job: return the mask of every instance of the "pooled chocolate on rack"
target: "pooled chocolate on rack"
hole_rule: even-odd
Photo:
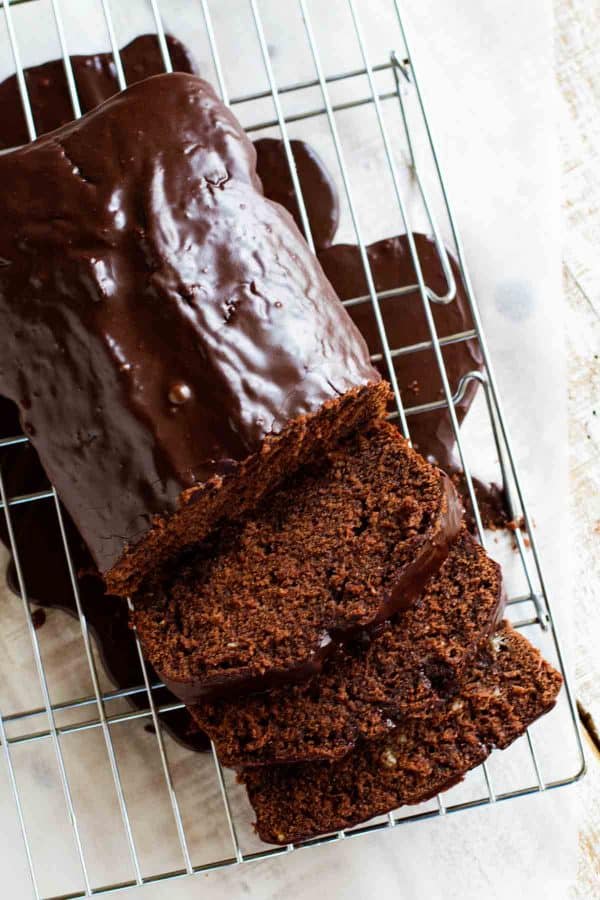
[[[25,83],[38,136],[44,134],[72,121],[74,116],[63,59],[56,59],[24,70]],[[112,53],[104,52],[86,55],[76,55],[70,57],[81,113],[87,113],[119,91],[117,73]],[[28,142],[29,136],[16,75],[12,75],[0,83],[0,149],[15,147]],[[156,35],[146,34],[138,36],[121,50],[121,62],[129,85],[154,75],[164,72],[164,64]],[[197,65],[185,46],[171,35],[166,35],[166,44],[174,71],[198,73]]]

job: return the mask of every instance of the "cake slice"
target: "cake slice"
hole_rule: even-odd
[[[341,759],[360,739],[371,739],[388,734],[400,717],[427,715],[457,690],[458,681],[478,648],[498,624],[504,606],[500,568],[463,527],[439,571],[430,578],[420,597],[406,610],[384,624],[371,640],[365,639],[337,649],[327,661],[321,673],[311,681],[245,697],[201,702],[189,708],[195,720],[215,743],[221,762],[233,767],[325,759]]]
[[[357,433],[285,482],[282,488],[264,498],[256,511],[237,524],[227,525],[201,544],[166,577],[146,583],[134,597],[134,620],[147,657],[172,691],[189,703],[202,696],[248,692],[308,678],[319,671],[338,641],[384,621],[418,597],[430,575],[439,568],[460,528],[462,509],[450,479],[415,452],[391,424],[381,420],[364,433]]]
[[[461,781],[467,771],[484,761],[493,748],[504,748],[522,734],[530,723],[553,707],[563,679],[520,634],[504,623],[492,637],[457,693],[447,701],[445,708],[425,718],[407,719],[382,739],[362,742],[341,761],[331,764],[319,762],[282,766],[252,767],[241,772],[240,780],[244,782],[257,817],[256,828],[262,840],[269,843],[282,844],[311,838],[324,833],[347,828],[403,805],[421,803]]]
[[[21,423],[112,593],[129,594],[147,576],[206,535],[223,517],[239,517],[286,476],[386,409],[389,390],[371,364],[367,347],[287,211],[263,196],[254,147],[236,119],[207,83],[189,74],[173,73],[140,81],[74,122],[0,157],[0,180],[11,187],[0,194],[0,393],[18,405]]]

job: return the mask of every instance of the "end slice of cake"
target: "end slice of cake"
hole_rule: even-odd
[[[284,844],[347,828],[404,805],[420,803],[461,781],[466,772],[484,761],[493,748],[505,748],[524,732],[529,724],[553,707],[563,679],[527,640],[505,622],[491,639],[455,695],[448,700],[444,709],[426,718],[406,719],[384,738],[362,742],[341,761],[334,763],[319,762],[296,765],[255,767],[243,770],[240,775],[257,816],[256,829],[266,843]]]

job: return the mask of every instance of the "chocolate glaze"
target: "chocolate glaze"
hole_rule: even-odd
[[[414,445],[425,457],[445,470],[452,478],[463,497],[468,520],[473,527],[472,510],[456,449],[455,439],[448,410],[442,409],[409,417],[408,423]],[[394,365],[405,407],[443,399],[442,383],[432,349],[396,357]],[[416,275],[405,234],[370,244],[367,251],[376,290],[385,291],[416,283]],[[419,291],[380,301],[391,349],[430,340]],[[369,294],[358,246],[339,244],[319,252],[319,260],[340,298],[346,300]],[[433,312],[438,335],[442,337],[474,328],[465,288],[457,262],[448,254],[457,289],[456,299],[445,305],[433,304]],[[483,358],[476,340],[444,346],[443,354],[451,390],[455,392],[462,376],[470,371],[483,369]],[[506,500],[502,487],[473,479],[484,523],[488,527],[504,527],[508,518]],[[438,295],[446,294],[447,286],[434,241],[427,235],[415,233],[414,238],[426,285]],[[364,336],[372,353],[380,353],[382,348],[370,301],[359,305],[348,307],[348,311]],[[463,420],[478,390],[478,382],[472,380],[461,400],[455,407],[459,425]],[[385,361],[377,365],[387,378]]]
[[[316,248],[324,248],[331,244],[339,223],[339,199],[336,185],[316,151],[302,140],[292,140],[291,145]],[[38,136],[47,133],[73,120],[73,110],[62,59],[56,59],[24,70],[29,95]],[[299,210],[282,140],[263,138],[254,142],[257,155],[257,171],[266,196],[284,206],[293,216],[299,228],[303,232]],[[112,52],[70,56],[82,113],[88,112],[118,92],[119,88]],[[12,148],[28,142],[29,138],[16,77],[12,75],[0,83],[0,149]],[[127,83],[132,84],[165,71],[157,35],[147,34],[136,38],[120,51]],[[171,35],[165,35],[174,71],[199,74],[197,65],[187,48]]]
[[[397,357],[394,364],[405,407],[443,399],[442,385],[434,354],[431,349]],[[367,250],[376,290],[385,291],[417,283],[416,275],[405,234],[370,244]],[[427,341],[430,337],[419,291],[407,295],[387,298],[381,301],[381,308],[391,348]],[[369,294],[359,250],[357,246],[340,244],[319,252],[319,258],[325,272],[342,300]],[[452,461],[454,441],[448,411],[442,411],[409,417],[409,425],[414,446],[430,459],[443,466]],[[457,297],[446,305],[434,304],[434,322],[441,337],[472,328],[473,323],[457,263],[450,256],[450,262],[457,285]],[[450,386],[455,391],[462,376],[468,371],[481,369],[483,360],[475,340],[447,346],[443,350]],[[413,234],[427,285],[437,294],[445,294],[447,286],[434,241],[425,234]],[[348,311],[365,337],[372,353],[380,353],[382,349],[370,300],[359,305],[348,307]],[[473,383],[456,409],[458,418],[462,421],[476,393],[477,384]],[[381,371],[385,372],[385,362],[377,364]]]
[[[295,163],[314,243],[316,250],[328,247],[333,240],[339,224],[339,198],[336,185],[321,159],[313,148],[303,140],[291,140],[290,146]],[[273,138],[263,138],[254,142],[257,155],[257,172],[262,182],[265,195],[284,206],[292,214],[300,231],[304,234],[301,218],[283,142]]]
[[[29,598],[42,606],[33,612],[35,627],[42,627],[45,618],[44,609],[60,609],[77,619],[78,617],[53,501],[40,501],[12,507],[11,517]],[[130,688],[144,683],[133,633],[129,626],[127,604],[120,598],[105,594],[103,583],[96,573],[92,559],[66,512],[64,516],[70,550],[76,571],[81,604],[99,651],[103,666],[116,688]],[[2,449],[0,453],[0,465],[8,497],[48,488],[48,482],[31,443]],[[209,750],[209,742],[193,723],[186,709],[161,714],[162,722],[176,740],[195,750]],[[13,404],[0,397],[0,437],[8,437],[19,433],[18,415]],[[165,689],[153,692],[157,706],[175,702],[175,697]],[[18,594],[18,583],[12,561],[7,568],[8,587]],[[147,696],[145,691],[128,698],[136,708],[147,708]],[[0,519],[0,539],[5,545],[9,544],[3,515]],[[158,680],[148,663],[150,681]]]
[[[241,667],[235,675],[231,670],[223,675],[209,675],[197,680],[181,681],[166,677],[164,672],[157,671],[164,684],[185,703],[189,704],[199,700],[238,696],[251,692],[260,692],[287,684],[305,681],[317,675],[322,669],[327,658],[344,642],[356,640],[357,636],[368,634],[394,615],[406,609],[421,593],[429,577],[438,570],[461,527],[463,515],[463,510],[452,481],[444,472],[440,471],[441,489],[440,506],[430,527],[430,533],[427,540],[418,542],[414,557],[398,574],[396,581],[382,597],[378,613],[368,626],[355,627],[347,626],[327,630],[323,632],[320,645],[310,656],[297,664],[281,670],[273,669],[257,676],[256,672]]]
[[[0,158],[0,176],[11,189],[3,192],[0,225],[0,312],[4,326],[0,336],[0,391],[19,405],[22,424],[103,575],[152,528],[164,536],[165,519],[176,510],[183,490],[188,506],[261,447],[266,437],[279,434],[289,422],[317,411],[328,401],[378,380],[364,343],[286,211],[264,198],[256,172],[254,149],[237,122],[208,84],[190,75],[170,73],[139,82],[81,120]],[[181,405],[168,402],[175,384],[189,388],[189,399]]]
[[[62,59],[57,59],[24,70],[36,128],[40,136],[73,120],[73,111]],[[72,56],[71,61],[82,112],[88,112],[119,91],[112,52]],[[14,74],[0,84],[0,150],[25,144],[29,139],[16,78]],[[146,34],[136,38],[120,51],[127,83],[131,84],[165,71],[157,35]],[[196,64],[186,48],[174,37],[167,35],[166,39],[174,71],[197,73]]]

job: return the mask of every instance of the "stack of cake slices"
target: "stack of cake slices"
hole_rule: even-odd
[[[253,513],[216,531],[155,578],[146,580],[136,595],[134,621],[147,657],[172,691],[185,701],[196,723],[213,741],[222,762],[238,771],[257,816],[257,830],[262,840],[280,845],[348,827],[402,805],[421,802],[457,783],[495,748],[506,747],[555,702],[562,678],[502,617],[504,603],[501,570],[464,526],[460,502],[448,477],[417,454],[388,421],[377,420],[303,468],[267,496]]]
[[[500,570],[468,532],[453,481],[414,450],[386,419],[391,392],[371,362],[369,349],[287,210],[267,198],[256,170],[257,150],[209,84],[191,75],[171,73],[140,81],[80,119],[0,157],[0,179],[12,187],[0,196],[0,394],[16,405],[23,428],[111,593],[133,597],[133,619],[148,659],[246,785],[264,841],[286,843],[352,825],[405,803],[418,802],[457,782],[495,747],[505,747],[554,703],[562,679],[528,643],[501,621],[503,596]],[[381,290],[408,253],[400,240],[369,248]],[[357,289],[346,281],[355,252],[338,244],[322,260],[343,295]],[[320,238],[326,244],[334,235],[338,214],[330,201],[329,226]],[[425,362],[418,379],[430,389]]]

